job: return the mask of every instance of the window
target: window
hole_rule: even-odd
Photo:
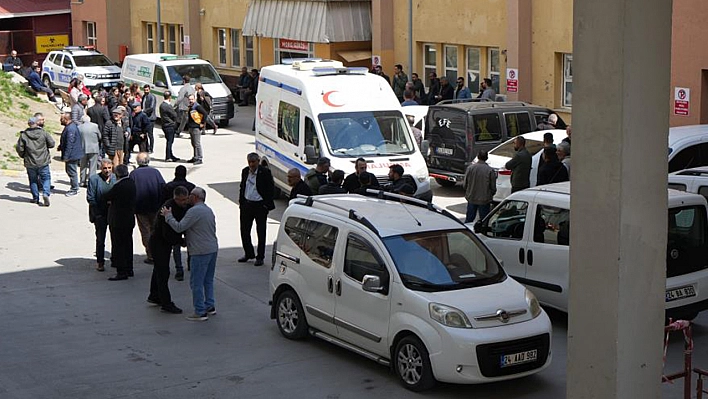
[[[499,48],[488,48],[488,67],[490,78],[492,81],[492,86],[496,94],[500,94],[500,71]]]
[[[467,49],[467,79],[468,87],[472,93],[478,93],[480,84],[480,49],[472,47]]]
[[[278,117],[278,136],[282,139],[296,146],[299,146],[299,131],[300,111],[299,107],[281,101],[279,106]]]
[[[686,184],[678,183],[673,183],[669,182],[667,188],[686,192],[687,188]]]
[[[159,28],[160,29],[159,34],[160,32],[159,43],[159,47],[158,51],[160,52],[164,52],[166,48],[165,45],[165,38],[166,28],[165,24],[161,24]]]
[[[680,170],[701,166],[708,166],[708,143],[704,143],[698,144],[680,150],[677,154],[670,158],[669,165],[669,172],[674,172]]]
[[[506,201],[500,205],[488,219],[487,225],[483,233],[487,236],[497,238],[507,238],[517,240],[522,240],[526,218],[528,203],[520,201]]]
[[[184,29],[182,25],[179,25],[180,39],[180,54],[184,54],[186,53],[185,48],[185,42]]]
[[[287,219],[284,230],[289,238],[299,247],[302,249],[307,232],[307,228],[308,220],[294,217],[291,217]]]
[[[94,48],[97,44],[96,23],[94,22],[87,22],[89,21],[85,22],[86,42],[87,46],[94,46]]]
[[[73,69],[73,64],[71,59],[69,56],[65,56],[62,64],[63,68],[68,69]]]
[[[562,107],[572,107],[572,90],[573,86],[572,77],[573,76],[572,69],[572,54],[563,54],[563,96]]]
[[[501,127],[499,113],[492,113],[490,114],[482,114],[474,115],[473,117],[475,133],[475,142],[500,140],[501,136]]]
[[[147,24],[146,25],[146,47],[147,53],[153,53],[155,52],[154,43],[154,25],[150,23],[149,23]]]
[[[164,70],[162,66],[157,65],[154,70],[153,83],[154,85],[158,86],[156,82],[163,82],[161,83],[165,86],[162,87],[167,87],[167,78]]]
[[[232,55],[231,60],[231,64],[233,67],[237,67],[241,65],[240,50],[240,31],[237,29],[231,29],[231,49]]]
[[[316,263],[328,268],[331,266],[332,259],[336,242],[338,231],[336,227],[323,223],[311,220],[308,225],[304,248],[302,248],[305,254]]]
[[[245,44],[246,64],[247,68],[251,69],[254,68],[254,41],[252,36],[244,36],[245,40]]]
[[[535,242],[556,245],[569,245],[570,223],[570,210],[544,205],[538,205],[537,209],[533,237]]]
[[[430,73],[437,73],[436,61],[437,63],[437,58],[435,45],[430,44],[426,44],[424,47],[424,61],[425,81],[426,87],[430,87]]]
[[[445,75],[452,86],[456,80],[457,76],[458,55],[456,46],[445,46]]]
[[[305,117],[305,147],[313,147],[315,155],[314,158],[316,160],[320,157],[321,151],[319,141],[313,120],[309,117]]]
[[[226,48],[226,29],[218,29],[217,32],[218,56],[218,61],[219,65],[226,65],[227,61],[226,60],[227,53]]]
[[[521,112],[519,113],[505,113],[504,115],[506,123],[507,137],[514,137],[520,134],[531,132],[532,130],[530,118],[528,112]]]
[[[706,211],[704,205],[688,206],[673,208],[669,208],[668,217],[667,258],[667,267],[666,278],[683,275],[705,269],[707,258],[705,249],[707,240]]]
[[[365,275],[379,276],[382,287],[387,287],[389,280],[389,274],[383,262],[378,255],[377,251],[368,244],[365,239],[352,234],[348,237],[343,270],[345,274],[361,284]]]
[[[56,53],[52,53],[54,54],[50,54],[49,59],[50,62],[55,64],[57,63],[57,59],[56,59],[58,54]]]
[[[168,47],[169,51],[168,52],[172,54],[178,54],[177,47],[177,26],[175,25],[168,25]]]

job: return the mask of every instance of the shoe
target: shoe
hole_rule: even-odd
[[[172,304],[168,306],[162,306],[160,310],[163,312],[168,313],[175,314],[179,314],[183,313],[182,309],[178,308],[176,305]]]
[[[78,190],[71,190],[66,193],[65,194],[66,197],[70,197],[75,196],[78,194]]]
[[[178,281],[183,281],[184,279],[184,273],[182,272],[177,272],[175,275],[175,280]]]
[[[127,272],[127,276],[130,277],[134,277],[134,271],[130,270],[132,271]]]
[[[247,262],[252,259],[254,258],[250,257],[244,256],[244,257],[237,259],[238,263],[243,263]]]
[[[196,160],[192,163],[195,165],[199,165],[203,164],[203,161],[201,160]]]
[[[115,281],[128,280],[128,275],[122,274],[115,274],[117,275],[108,278],[109,281]]]
[[[154,259],[150,258],[146,258],[143,262],[147,264],[154,264]]]
[[[255,263],[254,261],[254,266],[263,266],[264,264],[264,263],[263,259],[256,259]]]
[[[97,263],[96,270],[100,272],[106,271],[105,270],[105,268],[103,263]]]
[[[217,133],[218,128],[216,127],[215,127],[212,134],[214,135],[218,134]]]
[[[43,203],[45,207],[49,207],[50,205],[50,199],[48,195],[43,195]]]
[[[196,314],[192,314],[192,315],[186,317],[187,320],[192,321],[206,321],[208,320],[208,316],[206,313],[201,315]]]
[[[38,198],[36,199],[32,199],[31,202],[33,204],[39,204],[39,200]]]
[[[216,315],[217,313],[215,307],[209,307],[211,308],[207,309],[207,314],[210,315]]]
[[[158,300],[153,299],[149,297],[148,296],[147,302],[152,306],[160,306],[161,304],[162,303]]]

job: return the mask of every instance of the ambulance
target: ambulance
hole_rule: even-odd
[[[271,170],[277,188],[286,193],[290,191],[286,176],[289,169],[298,168],[304,176],[320,157],[329,157],[332,170],[341,169],[348,175],[354,172],[356,159],[363,158],[368,162],[368,172],[373,173],[382,184],[388,183],[389,166],[400,164],[404,169],[404,173],[411,176],[417,184],[415,197],[428,201],[432,199],[428,170],[398,101],[389,84],[380,77],[369,73],[366,68],[345,68],[341,62],[317,59],[298,59],[262,68],[256,98],[257,105],[255,123],[256,151]]]

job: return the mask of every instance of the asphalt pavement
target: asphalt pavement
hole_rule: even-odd
[[[444,384],[425,394],[413,394],[399,386],[395,377],[386,367],[314,338],[300,342],[285,340],[269,317],[268,262],[261,268],[235,262],[243,255],[239,234],[237,197],[240,171],[246,164],[246,154],[254,150],[253,107],[242,107],[229,128],[202,137],[204,164],[197,166],[187,164],[189,180],[207,190],[206,203],[215,211],[220,246],[216,274],[216,315],[205,322],[189,322],[183,317],[192,311],[188,282],[169,281],[174,302],[186,312],[182,315],[165,314],[146,303],[152,266],[143,263],[145,256],[137,228],[134,234],[135,277],[127,281],[109,282],[112,268],[103,273],[95,271],[93,226],[89,222],[84,188],[79,196],[64,197],[69,181],[62,173],[54,173],[55,190],[48,208],[31,204],[25,173],[0,171],[0,302],[4,318],[0,326],[0,399],[53,398],[353,398],[464,397],[487,398],[565,398],[567,320],[565,315],[550,312],[553,323],[553,364],[545,371],[523,379],[491,384],[464,386]],[[708,316],[699,316],[694,327],[694,365],[708,367]],[[434,184],[435,202],[461,217],[465,207],[462,188],[443,188]],[[164,140],[156,128],[156,150],[151,166],[159,168],[166,180],[171,180],[176,164],[164,162]],[[676,335],[671,342],[667,371],[677,371],[682,365],[682,337]],[[268,244],[273,243],[286,200],[279,200],[268,220]],[[175,155],[185,159],[192,157],[188,137],[184,134],[175,143]],[[681,398],[681,384],[663,385],[664,398]],[[266,260],[270,259],[271,245],[267,246]]]

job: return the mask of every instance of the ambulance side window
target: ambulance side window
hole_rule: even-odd
[[[313,146],[315,153],[315,155],[318,159],[320,156],[320,145],[319,141],[313,120],[309,117],[305,117],[305,146]]]
[[[296,146],[299,146],[300,113],[300,109],[294,105],[281,101],[279,106],[278,115],[278,136],[282,139]]]

